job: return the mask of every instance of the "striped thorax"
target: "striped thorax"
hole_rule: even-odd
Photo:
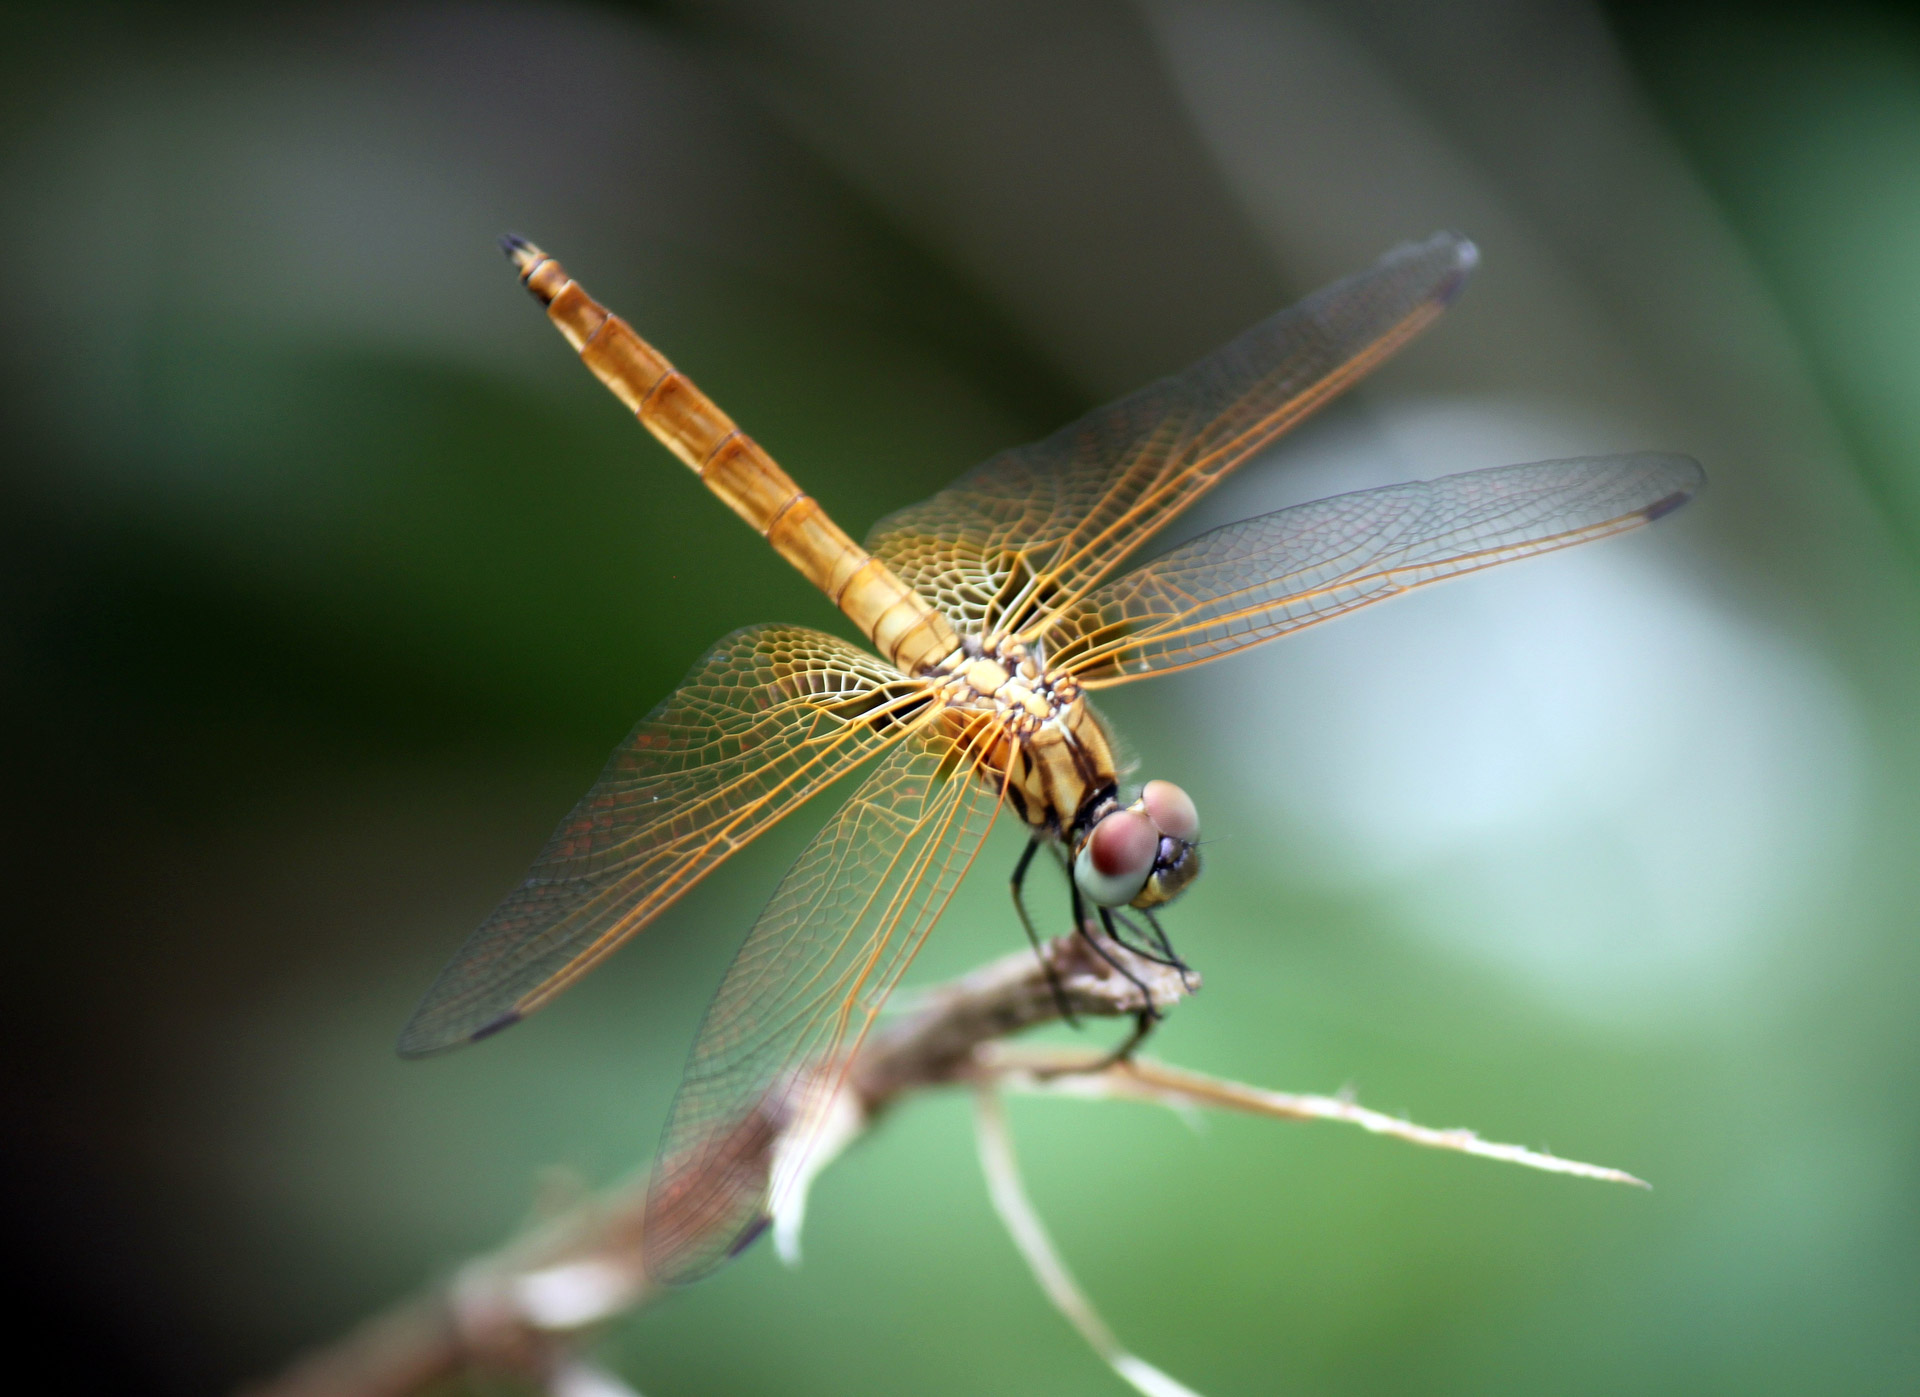
[[[1063,839],[1069,835],[1090,800],[1114,790],[1117,782],[1112,746],[1105,725],[1073,678],[1048,671],[1025,646],[1012,640],[990,648],[971,640],[927,677],[951,714],[956,736],[977,717],[990,720],[985,764],[1003,780],[1009,802],[1026,824]]]

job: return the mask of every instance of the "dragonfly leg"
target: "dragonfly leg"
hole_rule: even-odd
[[[1157,1013],[1143,1010],[1134,1016],[1134,1029],[1127,1039],[1097,1064],[1088,1070],[1096,1072],[1105,1070],[1129,1060],[1158,1024],[1160,1017]]]
[[[1130,941],[1110,925],[1109,932],[1115,942],[1142,959],[1185,972],[1187,968],[1166,944],[1163,933],[1157,939],[1157,943],[1166,954],[1161,954],[1145,945]],[[1111,909],[1112,920],[1119,927],[1123,927],[1137,938],[1142,936],[1140,928],[1126,913],[1116,909]]]
[[[1061,1069],[1041,1074],[1048,1076],[1104,1071],[1130,1058],[1155,1027],[1161,1016],[1148,988],[1135,976],[1111,957],[1087,929],[1082,899],[1076,887],[1073,891],[1073,909],[1079,933],[1101,958],[1142,991],[1142,1007],[1134,1013],[1134,1028],[1127,1038],[1113,1051],[1084,1067]],[[1112,930],[1110,909],[1101,908],[1103,919],[1110,934]]]
[[[1191,993],[1194,987],[1191,969],[1171,946],[1170,941],[1151,909],[1141,909],[1154,935],[1156,942],[1168,958],[1168,963],[1180,972],[1184,986]]]
[[[1057,1007],[1064,1021],[1078,1029],[1079,1021],[1071,1007],[1052,961],[1043,948],[1024,904],[1023,885],[1036,852],[1040,846],[1040,836],[1031,836],[1027,846],[1017,863],[1010,881],[1013,900],[1023,929],[1041,964]]]
[[[1141,992],[1142,1008],[1137,1012],[1151,1018],[1159,1018],[1159,1012],[1148,987],[1139,977],[1113,957],[1087,929],[1081,914],[1080,898],[1076,890],[1074,911],[1082,934],[1090,948]],[[1109,938],[1120,944],[1115,935],[1111,909],[1100,907],[1099,912],[1102,924]]]

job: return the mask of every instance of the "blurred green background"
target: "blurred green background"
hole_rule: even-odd
[[[4,1235],[21,1330],[62,1392],[203,1392],[258,1376],[510,1233],[557,1170],[599,1185],[647,1158],[705,996],[819,809],[736,861],[576,991],[513,1033],[427,1064],[396,1060],[393,1034],[444,957],[515,879],[612,746],[715,636],[757,619],[842,624],[583,373],[501,264],[496,233],[533,236],[688,370],[855,533],[983,457],[1187,361],[1302,292],[1442,226],[1476,238],[1485,263],[1457,310],[1382,374],[1208,499],[1182,532],[1336,490],[1523,459],[1656,447],[1696,453],[1713,486],[1659,529],[1434,590],[1219,666],[1111,697],[1144,770],[1186,783],[1217,842],[1172,928],[1208,983],[1155,1043],[1171,1061],[1299,1091],[1354,1086],[1368,1104],[1633,1170],[1651,1195],[1420,1152],[1346,1131],[1216,1119],[1200,1132],[1147,1108],[1021,1101],[1013,1117],[1036,1202],[1125,1341],[1211,1397],[1258,1393],[1909,1392],[1920,1386],[1920,858],[1920,25],[1890,6],[1587,5],[1566,0],[719,4],[10,7],[0,57],[0,196],[12,284],[0,307],[7,924]],[[609,1334],[605,1358],[649,1393],[1112,1393],[1122,1389],[1044,1304],[988,1212],[960,1099],[908,1109],[820,1183],[798,1273],[765,1249]],[[998,867],[1019,845],[1005,826],[915,972],[936,979],[1017,945]]]

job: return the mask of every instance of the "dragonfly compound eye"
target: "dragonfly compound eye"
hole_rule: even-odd
[[[1170,901],[1188,886],[1199,874],[1201,863],[1197,845],[1185,840],[1162,835],[1158,841],[1158,847],[1150,876],[1131,903],[1134,908],[1150,909]]]
[[[1197,810],[1193,801],[1182,788],[1168,781],[1154,780],[1148,782],[1142,791],[1141,802],[1145,812],[1160,834],[1187,843],[1197,840],[1199,833]]]
[[[1147,816],[1137,809],[1129,808],[1110,812],[1095,825],[1074,859],[1073,876],[1082,894],[1099,906],[1114,907],[1126,905],[1140,894],[1154,865],[1161,837]]]

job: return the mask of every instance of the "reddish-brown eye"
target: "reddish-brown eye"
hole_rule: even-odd
[[[1161,834],[1186,842],[1197,840],[1199,831],[1196,805],[1184,790],[1173,783],[1162,780],[1148,781],[1142,792],[1142,800],[1147,816]]]
[[[1097,823],[1074,861],[1074,878],[1083,894],[1099,906],[1125,906],[1139,893],[1151,871],[1160,838],[1151,821],[1137,810],[1125,809],[1111,812]]]

